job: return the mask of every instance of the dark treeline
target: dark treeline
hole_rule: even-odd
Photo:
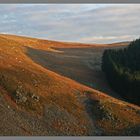
[[[116,50],[110,50],[112,49],[106,50],[104,51],[102,59],[102,69],[105,73],[109,83],[114,90],[118,92],[121,96],[125,98],[129,101],[136,104],[140,105],[140,39],[138,39],[132,42],[131,42],[127,48]]]

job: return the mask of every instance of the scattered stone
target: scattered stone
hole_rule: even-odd
[[[27,100],[26,93],[27,92],[23,91],[22,87],[23,89],[22,85],[18,85],[16,92],[16,96],[15,94],[16,98],[16,102],[21,103],[25,103]]]
[[[34,94],[32,95],[32,99],[38,102],[40,98],[38,98],[40,97]]]
[[[22,97],[22,93],[18,90],[16,90],[16,95],[17,99],[21,99]]]
[[[17,96],[19,97],[15,100],[19,103],[25,103],[27,101],[27,97],[23,96]]]
[[[21,101],[25,103],[27,101],[27,97],[23,96]]]
[[[33,79],[33,81],[32,81],[34,86],[37,87],[38,85],[38,84],[37,80]]]

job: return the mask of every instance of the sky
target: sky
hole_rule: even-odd
[[[71,42],[94,43],[109,43],[127,41],[133,40],[140,37],[140,4],[0,4],[0,33],[21,35],[52,40],[65,41]]]

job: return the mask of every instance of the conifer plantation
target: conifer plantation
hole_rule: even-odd
[[[131,42],[128,47],[121,49],[117,50],[113,50],[109,49],[104,51],[102,59],[102,69],[105,73],[108,81],[111,87],[120,94],[120,95],[128,100],[133,103],[140,105],[140,92],[139,94],[140,88],[140,39],[138,39],[136,40]]]

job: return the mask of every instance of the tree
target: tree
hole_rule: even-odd
[[[139,95],[140,89],[140,39],[138,39],[136,40],[131,42],[127,48],[117,50],[113,50],[109,49],[110,50],[105,50],[102,57],[102,69],[105,73],[108,81],[112,88],[116,91],[122,96],[132,102],[140,105],[140,93]]]

